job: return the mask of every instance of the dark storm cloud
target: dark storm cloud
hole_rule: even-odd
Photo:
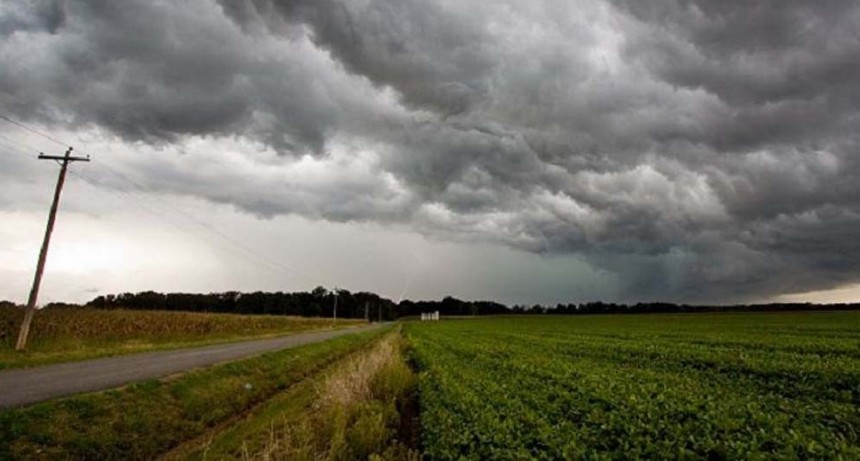
[[[723,150],[740,150],[764,147],[775,143],[811,146],[820,145],[854,127],[853,115],[860,99],[860,50],[857,31],[860,14],[852,2],[837,1],[811,2],[737,2],[632,2],[617,2],[647,26],[638,29],[625,51],[626,58],[638,61],[664,81],[681,87],[705,90],[721,99],[732,109],[725,118],[714,120],[718,125],[697,139]]]
[[[596,267],[617,274],[625,297],[701,301],[757,299],[789,291],[826,288],[860,279],[860,251],[853,236],[860,230],[860,7],[849,1],[764,1],[565,1],[273,0],[198,2],[12,2],[0,8],[0,100],[5,108],[28,120],[106,128],[125,139],[165,144],[179,143],[189,135],[236,136],[270,146],[282,154],[312,153],[328,161],[329,177],[308,182],[292,175],[289,184],[264,170],[170,173],[161,165],[150,166],[149,181],[161,188],[233,204],[260,215],[297,213],[319,219],[404,223],[437,238],[489,240],[540,253],[581,253]]]
[[[251,131],[282,150],[322,149],[326,131],[334,122],[334,108],[307,86],[314,79],[313,70],[294,63],[277,61],[272,44],[259,37],[245,35],[211,2],[184,2],[174,5],[156,2],[73,1],[42,3],[13,2],[6,7],[11,24],[27,25],[20,28],[4,27],[4,69],[0,83],[5,105],[24,117],[103,126],[126,138],[151,142],[172,141],[183,135],[231,134]],[[57,29],[55,17],[67,18]]]
[[[388,85],[398,90],[406,104],[417,107],[428,107],[446,114],[462,113],[487,95],[487,74],[492,68],[493,60],[491,47],[481,30],[471,27],[474,23],[468,18],[453,14],[442,5],[418,0],[365,2],[343,2],[335,0],[287,0],[268,3],[282,13],[287,20],[305,23],[312,27],[314,41],[329,50],[351,71],[366,77],[380,85]],[[222,5],[241,23],[247,23],[253,15],[248,14],[248,3],[235,0],[221,0]],[[263,1],[256,5],[267,5]]]
[[[850,44],[857,39],[857,8],[852,2],[838,1],[806,2],[802,1],[765,1],[761,2],[725,1],[720,2],[692,1],[647,2],[619,1],[620,6],[645,23],[661,26],[667,33],[662,33],[652,28],[651,41],[644,36],[630,47],[631,57],[642,54],[650,60],[652,66],[669,82],[687,86],[702,86],[737,105],[756,105],[763,102],[814,98],[820,96],[835,96],[834,89],[857,95],[855,82],[860,73],[857,63],[858,49]]]
[[[65,21],[65,10],[62,4],[54,1],[35,0],[26,8],[18,8],[16,5],[8,6],[0,20],[0,34],[5,36],[17,31],[44,30],[54,34]]]

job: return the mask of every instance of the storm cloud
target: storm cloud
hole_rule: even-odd
[[[860,281],[860,6],[847,1],[552,1],[361,0],[15,1],[0,5],[0,107],[23,121],[66,130],[93,130],[139,149],[132,166],[142,183],[156,190],[226,203],[261,217],[297,214],[311,219],[407,227],[430,238],[457,242],[484,241],[547,255],[579,254],[594,268],[614,274],[624,300],[653,299],[694,302],[721,302],[763,299],[789,292],[825,289]],[[198,140],[223,140],[224,150],[194,169],[179,167],[159,152],[194,156]]]

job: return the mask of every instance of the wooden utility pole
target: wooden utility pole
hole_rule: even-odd
[[[46,229],[38,261],[33,284],[30,293],[24,317],[16,344],[16,350],[20,351],[25,349],[30,326],[34,313],[41,281],[44,269],[51,236],[55,222],[60,197],[65,178],[67,168],[69,163],[77,161],[89,162],[89,157],[72,157],[71,153],[73,149],[69,147],[63,156],[51,156],[40,153],[38,158],[44,160],[56,160],[61,166],[49,215]]]
[[[366,322],[369,322],[369,303],[370,302],[366,301],[365,306],[365,318]]]
[[[334,292],[334,296],[333,317],[335,324],[337,320],[337,307],[338,295],[338,291],[337,287],[335,287]]]

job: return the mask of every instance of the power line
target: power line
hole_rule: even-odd
[[[4,150],[2,151],[17,157],[22,157],[28,154],[12,145],[0,141],[0,145]]]
[[[261,262],[287,273],[297,274],[309,280],[315,278],[318,282],[322,277],[311,275],[303,271],[286,267],[259,254],[247,246],[211,226],[207,223],[195,217],[186,211],[177,208],[159,197],[158,193],[134,180],[127,175],[101,162],[99,166],[121,179],[133,185],[139,190],[149,193],[152,198],[181,216],[214,234],[252,256]],[[0,113],[0,118],[8,122],[57,144],[65,146],[69,145],[56,138]],[[85,179],[79,175],[73,174],[96,186],[95,181]],[[164,214],[154,214],[165,219]]]
[[[213,235],[228,243],[241,251],[241,255],[257,263],[262,263],[271,269],[273,268],[290,275],[298,275],[309,281],[321,281],[321,277],[296,269],[289,268],[261,255],[254,250],[205,222],[194,217],[185,211],[172,206],[157,197],[149,195],[149,198],[156,200],[187,220],[196,225],[201,227]],[[129,192],[118,189],[99,189],[106,192],[121,194],[132,201],[138,206],[151,215],[164,221],[180,231],[198,238],[199,234],[180,226],[166,214],[146,205],[143,200]],[[99,181],[79,173],[72,174],[97,187]]]
[[[6,136],[2,134],[0,134],[0,139],[4,140],[8,143],[22,147],[29,151],[38,152],[36,153],[40,152],[39,150],[22,142],[13,139]]]
[[[68,147],[69,143],[65,143],[53,137],[22,123],[15,120],[0,112],[0,118],[8,122],[42,137],[51,141],[61,146]]]
[[[121,194],[128,200],[136,204],[139,208],[153,216],[163,219],[163,221],[181,231],[190,233],[190,231],[184,229],[173,222],[165,218],[165,216],[160,214],[149,207],[141,200],[137,197],[125,191],[114,189],[115,190],[107,189],[101,189],[111,194]],[[98,181],[84,174],[77,172],[69,171],[70,174],[77,177],[87,183],[95,187],[98,187]]]
[[[287,267],[273,261],[266,257],[259,254],[248,246],[224,233],[190,213],[176,207],[159,197],[156,192],[134,181],[127,176],[106,166],[108,170],[130,182],[137,187],[150,194],[151,198],[188,220],[205,229],[231,244],[237,247],[261,261],[280,270],[288,273],[297,274],[308,278],[313,277],[309,274],[300,270]],[[318,281],[321,277],[316,276]]]

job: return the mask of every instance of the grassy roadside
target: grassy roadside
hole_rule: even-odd
[[[168,381],[150,380],[117,390],[83,395],[0,412],[0,459],[151,459],[188,440],[198,437],[214,426],[249,409],[322,369],[327,365],[369,343],[384,333],[385,330],[347,335],[335,339],[190,372]]]
[[[338,320],[336,324],[330,319],[275,316],[152,311],[112,310],[101,310],[82,308],[65,308],[36,311],[27,351],[15,352],[14,346],[23,312],[21,308],[0,308],[0,369],[16,368],[142,352],[202,346],[212,344],[264,338],[361,324],[364,321]]]
[[[406,363],[404,354],[405,342],[398,332],[392,332],[369,346],[333,364],[323,371],[262,404],[237,423],[195,442],[193,446],[170,454],[166,459],[219,460],[239,459],[252,460],[345,460],[350,459],[405,460],[420,459],[418,452],[411,448],[417,440],[413,421],[415,377]]]

